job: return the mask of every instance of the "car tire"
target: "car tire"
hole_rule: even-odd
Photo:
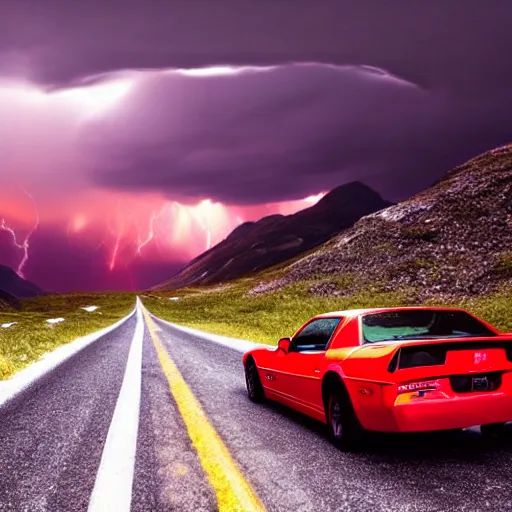
[[[327,406],[327,418],[332,442],[338,448],[343,451],[356,451],[361,447],[361,443],[364,435],[364,430],[356,415],[349,397],[345,392],[336,391],[329,395]]]
[[[249,359],[246,364],[245,369],[245,377],[248,396],[250,400],[256,403],[260,403],[264,401],[264,392],[256,365],[253,359]]]
[[[501,439],[504,435],[505,429],[505,423],[495,423],[489,424],[481,425],[480,430],[481,428],[481,433],[483,437],[488,439],[495,440]]]

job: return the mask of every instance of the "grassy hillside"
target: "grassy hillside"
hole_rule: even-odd
[[[272,344],[276,344],[280,337],[292,335],[301,324],[316,314],[330,311],[364,307],[375,307],[409,305],[418,305],[418,292],[413,287],[400,292],[375,293],[361,292],[349,296],[337,297],[328,296],[324,297],[312,296],[308,290],[315,283],[311,281],[286,286],[274,292],[256,295],[246,295],[254,284],[253,280],[245,279],[224,287],[215,287],[199,289],[186,289],[172,294],[153,292],[141,295],[144,304],[151,312],[168,321],[218,334]],[[512,301],[512,287],[506,287],[496,292],[478,297],[443,300],[431,298],[421,303],[430,305],[457,306],[466,308],[505,332],[512,332],[512,316],[510,312]],[[168,300],[178,296],[179,300]]]
[[[8,328],[0,328],[0,380],[7,378],[20,369],[37,360],[44,354],[65,343],[108,326],[117,321],[130,312],[135,304],[135,295],[129,294],[109,294],[77,295],[55,295],[23,300],[21,303],[22,309],[18,311],[0,310],[0,325],[14,322],[18,323]],[[45,320],[60,317],[64,318],[65,322],[49,325]],[[83,311],[81,307],[94,306],[99,308],[93,312]]]
[[[168,301],[170,292],[151,292],[146,301],[147,307],[158,315],[171,321],[221,334],[274,344],[280,337],[290,335],[307,319],[321,312],[353,308],[404,305],[440,305],[465,307],[504,331],[512,332],[512,228],[512,143],[483,154],[452,170],[431,187],[398,204],[366,216],[319,247],[258,274],[231,283],[228,275],[221,281],[227,284],[179,291],[171,294],[183,296],[179,301]],[[249,245],[246,234],[240,233],[240,245]],[[201,269],[211,275],[218,269],[214,266]]]

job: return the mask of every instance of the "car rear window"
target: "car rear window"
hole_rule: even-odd
[[[496,334],[475,318],[464,311],[418,310],[389,312],[368,314],[362,317],[362,326],[363,342],[370,342],[415,339],[429,339],[455,337],[495,336]]]

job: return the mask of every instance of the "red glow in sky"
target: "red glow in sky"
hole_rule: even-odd
[[[170,193],[106,190],[91,183],[83,171],[83,154],[77,150],[87,127],[101,120],[108,123],[110,119],[121,119],[125,108],[133,108],[132,94],[152,73],[125,72],[93,85],[46,92],[28,83],[0,82],[0,106],[2,113],[0,132],[2,147],[0,185],[0,263],[10,265],[21,275],[38,280],[45,265],[38,261],[39,272],[31,273],[32,260],[40,258],[41,236],[65,236],[66,246],[50,253],[55,260],[66,257],[67,249],[80,250],[83,255],[93,250],[95,265],[104,267],[111,273],[142,263],[183,264],[221,241],[240,223],[274,213],[290,214],[316,202],[320,195],[300,200],[245,206],[233,206],[208,198],[187,198],[180,194],[174,199]],[[226,67],[198,71],[197,78],[247,71]],[[191,71],[174,71],[178,75],[197,76]],[[31,248],[31,239],[36,240]]]
[[[11,239],[1,239],[5,245],[12,243],[13,255],[4,250],[0,254],[0,263],[12,265],[21,275],[31,257],[37,257],[37,251],[31,255],[30,238],[40,225],[55,232],[64,232],[70,245],[78,247],[94,247],[102,249],[96,261],[113,273],[120,267],[128,268],[139,259],[148,262],[186,262],[221,241],[238,225],[249,220],[257,220],[266,215],[275,213],[290,214],[316,203],[323,194],[308,197],[301,200],[252,206],[231,206],[205,199],[193,204],[184,204],[155,195],[139,195],[90,190],[76,194],[71,202],[65,199],[51,204],[43,200],[38,208],[38,218],[34,216],[34,208],[20,188],[17,193],[0,199],[2,206],[9,205],[1,216],[0,228],[9,233]]]

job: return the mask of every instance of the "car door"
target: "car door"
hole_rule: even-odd
[[[277,389],[289,403],[293,407],[309,415],[318,416],[323,414],[321,390],[321,371],[324,361],[326,349],[333,334],[342,318],[321,318],[313,320],[307,324],[293,337],[289,352],[279,358],[279,385]]]

